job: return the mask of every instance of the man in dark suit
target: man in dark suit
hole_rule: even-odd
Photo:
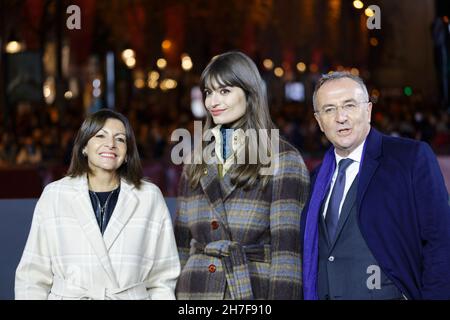
[[[305,299],[450,299],[450,210],[447,191],[435,156],[429,146],[423,142],[386,136],[371,127],[370,123],[372,106],[364,83],[360,78],[345,72],[336,72],[322,77],[317,84],[313,98],[316,119],[322,131],[333,145],[327,152],[321,165],[311,176],[312,193],[303,213],[301,226],[303,243],[303,282]]]

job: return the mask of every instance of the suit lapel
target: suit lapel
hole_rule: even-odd
[[[106,246],[106,250],[110,251],[109,250],[118,236],[133,214],[138,203],[138,200],[136,196],[132,191],[134,187],[126,182],[123,178],[121,184],[118,200],[105,231],[103,238]]]
[[[90,198],[89,199],[88,182],[86,176],[75,178],[75,183],[76,193],[72,201],[70,201],[72,211],[76,217],[87,239],[100,261],[107,274],[113,283],[117,283],[104,241],[94,214]]]
[[[209,203],[212,208],[212,213],[220,219],[223,224],[228,232],[229,234],[229,229],[227,221],[226,213],[223,201],[223,197],[221,187],[221,183],[219,182],[217,166],[213,164],[214,165],[208,165],[200,181],[201,186],[206,197]]]
[[[324,217],[323,216],[323,211],[321,211],[321,213],[319,215],[319,222],[320,224],[319,229],[320,227],[322,231],[321,231],[325,238],[327,243],[328,248],[332,247],[330,241],[327,228]]]
[[[329,185],[325,194],[325,196],[322,202],[320,211],[319,216],[319,220],[320,226],[322,229],[323,234],[326,240],[329,249],[331,247],[331,243],[329,237],[327,228],[324,216],[325,209],[326,211],[325,205],[327,197],[326,195],[329,193],[330,185]]]
[[[341,212],[336,229],[336,232],[335,237],[331,242],[330,251],[332,251],[339,236],[349,216],[351,211],[355,205],[356,203],[356,197],[358,182],[358,175],[354,180],[348,192],[347,193],[346,197],[342,206]]]

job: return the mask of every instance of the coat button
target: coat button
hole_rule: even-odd
[[[333,262],[335,258],[333,257],[335,256],[330,256],[328,259],[328,261]]]
[[[216,266],[214,264],[210,264],[212,265],[209,265],[208,269],[210,273],[214,273],[216,270]]]
[[[206,168],[203,173],[205,174],[203,175],[207,175],[208,174],[208,170]]]
[[[211,226],[213,230],[215,230],[219,228],[219,225],[218,221],[214,220],[211,222]]]

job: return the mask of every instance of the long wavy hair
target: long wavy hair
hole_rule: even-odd
[[[117,174],[128,182],[132,184],[138,189],[140,188],[143,177],[143,173],[135,138],[131,125],[125,116],[120,113],[107,109],[101,109],[101,110],[89,115],[84,121],[79,130],[75,139],[70,166],[67,173],[67,176],[74,177],[80,176],[91,172],[89,167],[87,158],[82,153],[82,151],[90,139],[101,129],[102,129],[108,119],[116,119],[122,122],[125,128],[126,134],[127,153],[126,156],[127,161],[122,163],[122,164],[117,170]]]
[[[276,128],[271,118],[268,106],[266,87],[254,62],[246,55],[240,52],[232,51],[217,56],[212,59],[202,73],[200,80],[200,84],[203,95],[203,99],[205,102],[205,88],[212,88],[213,83],[220,87],[224,86],[239,87],[244,91],[246,99],[246,110],[244,115],[229,126],[234,129],[241,129],[246,133],[250,129],[254,129],[258,138],[258,142],[262,139],[263,143],[250,143],[250,139],[246,135],[245,142],[245,164],[235,164],[229,171],[231,182],[238,187],[242,187],[246,190],[254,187],[260,179],[264,188],[267,184],[270,177],[267,175],[260,175],[260,170],[264,167],[258,156],[256,163],[250,163],[249,159],[249,155],[261,154],[270,155],[271,145],[271,130]],[[198,185],[202,176],[208,164],[203,161],[199,165],[192,161],[191,164],[187,165],[186,171],[190,186],[195,189]],[[212,127],[215,126],[212,117],[208,111],[203,131],[205,136],[209,134]],[[193,154],[197,156],[202,154],[208,144],[208,141],[202,141],[202,150],[194,150]],[[266,129],[267,135],[260,137],[259,129]]]

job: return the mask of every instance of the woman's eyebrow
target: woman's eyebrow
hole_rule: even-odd
[[[119,132],[115,134],[114,135],[114,136],[121,135],[127,136],[126,135],[126,133],[124,132]],[[104,131],[105,133],[109,133],[109,131],[103,128],[101,128],[97,133],[101,132],[99,131]]]

